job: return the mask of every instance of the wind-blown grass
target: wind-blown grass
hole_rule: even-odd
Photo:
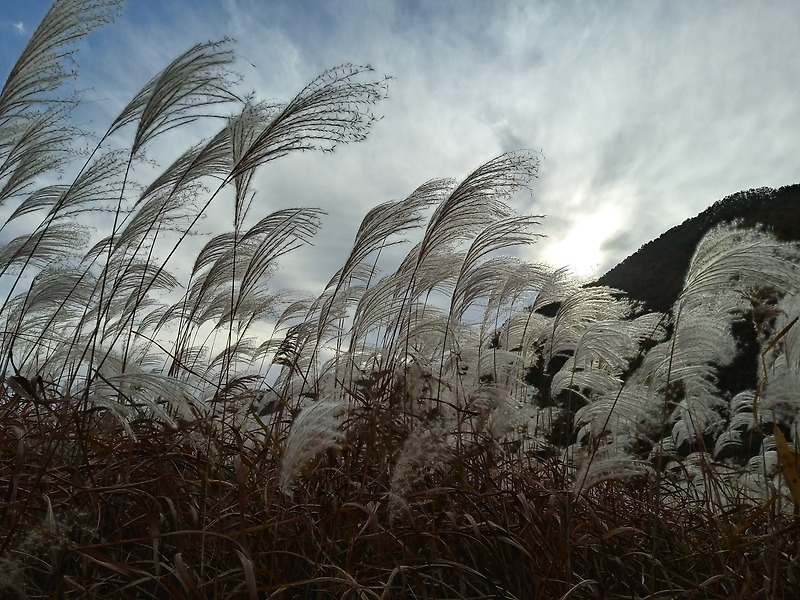
[[[615,289],[583,286],[562,270],[520,259],[513,249],[535,244],[543,218],[515,212],[512,199],[532,189],[539,165],[537,154],[523,149],[490,159],[460,180],[429,180],[401,200],[379,204],[365,215],[347,258],[316,299],[273,288],[270,279],[286,254],[314,240],[323,211],[302,206],[259,215],[255,171],[293,152],[319,150],[364,140],[374,121],[373,107],[386,96],[386,81],[364,67],[345,65],[323,72],[287,102],[263,102],[235,91],[234,58],[229,41],[196,45],[151,79],[111,123],[82,165],[66,162],[79,140],[61,86],[70,43],[113,17],[117,3],[59,0],[48,13],[0,92],[0,205],[8,216],[0,235],[1,290],[0,476],[6,489],[0,508],[0,587],[8,597],[233,597],[437,598],[784,597],[792,594],[798,557],[796,507],[785,481],[789,461],[778,430],[798,445],[798,250],[762,232],[727,226],[712,231],[699,245],[676,304],[668,314],[649,313]],[[730,322],[744,317],[753,323],[761,349],[758,388],[729,396],[717,388],[717,370],[737,354]],[[201,120],[216,132],[192,146],[154,178],[138,167],[168,132]],[[228,203],[232,222],[205,241],[182,282],[173,264],[193,226],[214,204]],[[91,244],[83,232],[89,218],[108,227]],[[56,183],[46,177],[58,168],[70,175]]]

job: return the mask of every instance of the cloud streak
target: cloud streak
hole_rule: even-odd
[[[800,5],[794,2],[621,2],[610,4],[574,2],[357,2],[223,0],[198,2],[142,0],[130,3],[116,24],[93,35],[78,58],[94,94],[93,113],[97,123],[110,118],[151,75],[192,43],[229,36],[238,40],[244,91],[253,89],[262,97],[288,99],[323,69],[344,62],[368,63],[393,77],[389,100],[379,107],[383,117],[366,142],[326,155],[298,155],[267,166],[257,175],[258,203],[265,212],[291,206],[319,206],[329,214],[313,248],[287,258],[279,283],[317,292],[342,263],[361,217],[375,204],[405,196],[433,177],[463,177],[478,165],[501,152],[523,147],[542,151],[544,158],[532,198],[520,199],[528,212],[548,215],[540,228],[548,237],[525,252],[527,258],[573,267],[584,274],[604,272],[643,244],[726,195],[747,188],[795,183],[799,169],[795,140],[800,139],[800,107],[796,100],[796,81],[800,80],[800,41],[794,27],[800,17]],[[224,222],[229,216],[221,202],[203,227]]]

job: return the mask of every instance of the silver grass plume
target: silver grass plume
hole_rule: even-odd
[[[155,416],[171,427],[177,427],[177,417],[188,420],[195,416],[192,406],[192,390],[186,383],[164,374],[132,371],[101,377],[102,384],[94,384],[95,393],[101,396],[110,395],[109,399],[122,397],[132,407],[141,413]],[[97,388],[105,388],[104,392]]]
[[[64,70],[64,64],[68,62],[75,50],[72,45],[87,35],[92,29],[110,22],[124,3],[120,0],[56,0],[42,19],[11,71],[0,93],[0,132],[5,131],[10,122],[32,108],[53,101],[47,94],[58,89],[72,74]]]
[[[510,345],[507,327],[502,327],[519,312],[514,307],[519,303],[528,301],[539,293],[552,272],[551,268],[541,264],[537,264],[509,257],[504,263],[509,272],[504,273],[504,277],[500,286],[492,289],[489,296],[482,327],[482,336],[486,337],[491,332],[501,334],[497,341],[505,348],[517,348],[520,344]]]
[[[772,286],[785,292],[792,292],[798,289],[797,245],[777,241],[773,235],[754,228],[740,228],[734,224],[721,224],[709,231],[698,244],[689,266],[683,289],[678,299],[677,309],[687,305],[691,307],[694,301],[701,302],[704,297],[709,297],[722,290],[742,290],[755,286]]]
[[[109,128],[109,135],[129,124],[138,122],[130,151],[133,156],[147,143],[162,133],[190,123],[207,114],[208,107],[238,100],[237,96],[229,91],[231,84],[228,69],[235,59],[228,40],[197,44],[175,59],[143,87],[121,112]]]
[[[127,123],[139,118],[139,125],[130,155],[131,159],[142,145],[157,135],[173,127],[190,121],[197,117],[197,107],[233,99],[230,94],[215,87],[226,83],[221,77],[223,65],[232,61],[232,53],[210,52],[211,45],[201,45],[181,57],[147,85],[112,125],[103,139]],[[39,251],[40,244],[48,236],[52,237],[54,222],[62,209],[70,206],[64,201],[69,199],[72,190],[68,190],[53,206],[50,213],[31,237],[27,256],[22,256],[18,249],[17,255],[24,258],[23,270],[32,260],[33,254]],[[105,245],[101,244],[100,249],[108,248],[109,263],[112,256],[112,241],[117,231],[117,218],[121,213],[124,188],[120,187],[118,207],[115,213],[114,231]],[[107,271],[103,273],[100,301],[102,306],[97,318],[98,330],[109,307],[103,302],[104,296],[114,296],[113,292],[106,295],[106,283]],[[84,187],[76,193],[82,193],[87,189],[85,177],[94,175],[93,170],[91,166],[82,170],[77,179],[70,187],[75,190],[80,183]],[[95,183],[90,179],[87,183]]]
[[[437,288],[449,295],[452,291],[453,281],[464,264],[465,256],[456,249],[462,243],[470,241],[490,224],[516,215],[506,201],[516,192],[528,185],[535,176],[538,168],[538,160],[535,154],[528,151],[518,151],[504,154],[482,165],[470,174],[441,202],[432,215],[421,241],[410,253],[398,269],[398,273],[407,278],[408,283],[403,296],[403,304],[397,318],[396,325],[390,328],[393,337],[390,346],[403,341],[400,331],[410,317],[408,303]],[[478,249],[478,257],[483,256]]]
[[[131,262],[143,247],[147,249],[146,238],[152,231],[182,231],[196,214],[189,198],[184,193],[172,194],[161,193],[149,196],[115,234],[108,236],[97,242],[85,255],[84,261],[90,264],[104,254],[110,253],[113,258],[123,258]],[[122,267],[120,273],[125,271],[124,262],[117,261]]]
[[[778,242],[770,235],[755,229],[742,229],[731,226],[720,226],[710,231],[698,245],[689,267],[684,288],[673,309],[674,331],[671,339],[650,351],[639,371],[658,389],[665,391],[672,382],[681,382],[686,394],[673,413],[676,420],[673,436],[678,444],[694,439],[706,433],[719,433],[725,422],[720,414],[725,407],[718,395],[713,365],[726,365],[734,358],[736,350],[730,330],[730,322],[737,312],[743,312],[749,307],[739,291],[758,286],[769,286],[791,295],[796,294],[800,286],[799,255],[795,246]]]
[[[134,211],[120,224],[119,231],[99,242],[91,249],[86,258],[92,259],[107,251],[112,243],[114,253],[123,248],[133,256],[144,246],[146,237],[154,231],[174,230],[183,232],[192,225],[197,218],[198,209],[192,200],[197,192],[196,182],[204,178],[224,179],[230,171],[232,161],[229,148],[229,128],[225,127],[208,142],[190,148],[148,186],[136,201]]]
[[[331,149],[331,143],[344,143],[363,139],[374,119],[364,107],[385,96],[385,82],[358,82],[362,69],[346,66],[328,71],[316,79],[266,123],[255,116],[264,116],[262,112],[245,107],[240,117],[231,119],[227,136],[218,137],[211,141],[222,146],[226,139],[237,146],[230,146],[232,166],[230,171],[223,179],[223,184],[234,181],[238,187],[237,207],[247,199],[241,184],[249,180],[247,173],[263,163],[296,150],[319,148]],[[173,63],[167,71],[175,71],[172,76],[180,78],[183,67],[188,68],[190,78],[194,67],[203,86],[210,81],[209,102],[225,99],[224,95],[217,96],[207,70],[218,68],[227,61],[222,50],[218,59],[206,56],[205,47],[194,49]],[[137,137],[143,143],[163,130],[159,126],[169,123],[168,128],[179,125],[193,118],[193,113],[180,112],[187,107],[178,102],[175,116],[155,120],[153,129],[141,128],[148,113],[143,113]],[[163,268],[216,196],[221,186],[196,213],[162,263]],[[131,103],[112,128],[119,127],[135,119],[137,111],[144,108],[147,102],[141,98]],[[153,87],[166,76],[162,74],[144,89],[142,94],[161,94]],[[261,261],[261,266],[255,264],[248,282],[255,281],[259,270],[263,273],[265,261]],[[203,56],[196,66],[184,59],[198,52]],[[174,181],[178,185],[183,179],[171,175],[162,179],[164,183]],[[181,169],[195,162],[189,158],[179,164]],[[142,282],[142,298],[150,286],[150,282]],[[168,79],[163,85],[180,87],[180,81],[173,84]],[[204,164],[219,165],[216,158]],[[231,263],[231,275],[237,272],[235,264]],[[290,247],[283,247],[277,254],[285,253]],[[205,157],[218,156],[215,151]],[[235,305],[235,297],[230,304]]]
[[[800,294],[787,295],[779,301],[775,318],[774,331],[782,333],[780,340],[776,340],[776,345],[772,344],[771,340],[767,340],[767,347],[762,350],[766,351],[772,346],[771,350],[766,355],[767,367],[773,367],[782,362],[790,369],[800,372],[800,324],[794,319],[800,315]]]
[[[739,452],[743,444],[743,436],[748,434],[760,425],[754,412],[756,398],[754,390],[746,390],[735,395],[730,401],[728,408],[728,420],[726,428],[716,439],[713,453],[715,460]]]
[[[316,209],[286,209],[269,214],[237,238],[234,233],[226,233],[214,237],[205,245],[196,258],[192,272],[193,281],[181,305],[187,308],[186,319],[190,322],[202,323],[217,314],[217,328],[231,322],[231,318],[247,305],[257,308],[260,302],[276,298],[265,286],[280,257],[305,243],[309,243],[319,226],[320,211]],[[240,314],[240,319],[249,320],[257,316],[257,310],[248,317]],[[231,285],[234,289],[234,300],[231,304]]]
[[[308,314],[313,301],[310,299],[300,299],[289,302],[278,316],[273,327],[273,335],[258,346],[253,353],[253,361],[260,360],[265,361],[271,359],[268,368],[275,364],[280,364],[275,359],[282,348],[286,350],[285,341],[289,335],[289,331],[293,329],[289,324],[303,318]],[[278,332],[286,332],[282,334]]]
[[[76,100],[53,95],[73,73],[66,72],[64,65],[75,51],[74,44],[85,36],[94,28],[111,21],[123,3],[115,0],[57,0],[51,5],[12,69],[0,93],[0,162],[0,202],[25,191],[39,175],[57,168],[71,156],[66,150],[77,131],[63,123]],[[8,263],[24,256],[20,253],[27,249],[32,253],[38,250],[37,240],[48,236],[46,232],[39,232],[39,237],[20,247],[17,254]],[[0,272],[6,272],[7,264],[0,268]]]
[[[580,398],[585,405],[575,413],[574,426],[578,429],[579,451],[580,445],[587,433],[591,433],[592,451],[588,454],[569,451],[582,467],[579,481],[593,482],[603,474],[610,464],[619,464],[624,454],[634,447],[643,420],[652,421],[651,416],[646,413],[647,404],[642,402],[641,389],[623,381],[623,375],[633,359],[640,353],[640,344],[647,339],[659,339],[663,334],[661,327],[663,316],[656,313],[633,317],[632,304],[615,290],[601,287],[578,288],[563,298],[544,343],[542,353],[545,366],[557,356],[566,357],[563,365],[552,377],[549,393],[552,399],[563,393]],[[600,445],[602,438],[610,438],[616,450],[605,459],[597,455],[607,455]]]
[[[44,360],[50,349],[64,343],[68,337],[67,332],[73,323],[78,321],[85,308],[91,301],[91,294],[88,287],[80,285],[82,277],[80,271],[57,266],[43,269],[33,280],[28,294],[14,296],[3,313],[3,330],[8,331],[18,330],[15,336],[3,336],[2,353],[7,355],[13,343],[22,357],[18,364],[21,369],[26,367],[33,356],[35,362],[40,363]],[[70,324],[63,327],[51,327],[52,322]]]
[[[393,320],[404,305],[404,298],[403,293],[406,288],[407,278],[399,274],[395,273],[380,279],[369,288],[362,296],[355,309],[351,331],[350,351],[355,351],[361,343],[365,343],[369,334],[376,332],[388,333],[393,324]],[[411,310],[421,309],[421,305],[411,306]]]
[[[589,326],[599,321],[617,321],[626,315],[629,309],[627,303],[620,302],[614,297],[615,289],[601,287],[578,288],[572,293],[564,297],[552,322],[552,328],[544,344],[543,353],[546,365],[559,356],[566,356],[572,354]]]
[[[450,297],[454,289],[456,278],[465,256],[465,251],[458,249],[455,244],[449,244],[428,252],[425,261],[420,261],[419,254],[422,249],[422,242],[411,250],[396,271],[398,278],[406,281],[405,287],[399,290],[403,297],[418,300],[435,292],[439,292]]]
[[[352,249],[342,268],[338,271],[326,286],[326,290],[333,290],[319,312],[318,339],[324,337],[325,325],[329,320],[329,313],[339,291],[344,286],[350,285],[351,277],[369,285],[377,271],[377,264],[370,268],[365,262],[370,255],[379,253],[387,248],[404,241],[400,236],[424,224],[423,210],[441,201],[454,184],[449,180],[439,179],[430,181],[417,188],[409,197],[401,201],[384,203],[370,210],[364,218],[356,234]],[[353,327],[353,339],[360,337],[357,328]]]
[[[488,225],[475,236],[465,255],[459,271],[451,298],[450,309],[450,319],[461,320],[468,308],[479,298],[488,298],[494,289],[507,279],[509,272],[517,265],[507,257],[497,257],[486,264],[487,257],[493,253],[515,246],[525,246],[532,245],[538,236],[528,230],[541,222],[539,216],[519,216],[513,215]]]
[[[123,110],[107,131],[107,137],[126,125],[136,122],[137,126],[129,156],[129,164],[144,145],[159,135],[208,115],[207,107],[237,100],[236,95],[229,91],[231,84],[228,69],[234,57],[227,40],[196,45],[178,57],[156,76],[148,82]],[[187,192],[186,182],[197,177],[190,177],[185,170],[171,189],[155,198],[157,204],[147,203],[136,215],[146,215],[135,231],[135,246],[129,254],[131,261],[145,243],[145,238],[155,229],[157,236],[165,219],[168,204],[184,205],[179,191]],[[115,242],[119,226],[116,214],[111,236],[100,245],[105,246],[110,260],[114,249],[121,242]],[[192,220],[179,238],[179,245],[205,208],[194,214]],[[142,300],[153,283],[142,280]],[[129,226],[121,237],[133,246]],[[106,294],[106,273],[104,273],[101,294],[101,305]],[[193,159],[186,168],[203,164]],[[122,206],[123,195],[120,194],[118,207]],[[173,180],[162,176],[160,182]],[[147,256],[152,254],[153,239]],[[199,151],[192,155],[196,160]],[[115,280],[110,295],[114,293]]]
[[[15,125],[0,126],[0,183],[0,206],[13,197],[23,195],[39,176],[56,169],[66,162],[71,155],[65,148],[75,135],[75,130],[63,123],[65,116],[63,109],[55,108],[31,116],[26,120]],[[4,132],[3,128],[16,131]]]
[[[30,235],[25,234],[12,239],[0,248],[0,272],[6,272],[13,268],[23,269],[27,264],[32,264],[38,267],[43,267],[60,262],[67,256],[74,256],[76,249],[80,248],[86,238],[85,228],[73,223],[54,224],[47,230],[40,230]]]
[[[796,444],[800,441],[800,402],[797,392],[800,387],[800,328],[797,320],[800,315],[800,294],[785,295],[778,303],[773,314],[775,319],[773,337],[765,339],[759,374],[757,403],[755,397],[750,406],[750,427],[760,426],[769,429],[779,426],[790,432],[789,439]],[[736,429],[736,424],[732,416],[728,429]]]
[[[528,151],[517,151],[501,155],[479,167],[464,179],[438,207],[431,218],[420,246],[417,257],[418,264],[424,263],[430,253],[456,241],[470,238],[491,223],[498,220],[514,216],[513,211],[505,202],[519,189],[528,185],[538,172],[538,159],[535,154]]]
[[[390,488],[390,511],[393,516],[397,517],[406,503],[405,497],[417,486],[425,483],[426,476],[437,474],[443,474],[457,456],[447,442],[451,429],[450,424],[441,420],[413,430],[403,443],[393,467]]]
[[[645,460],[635,458],[630,454],[613,445],[606,445],[592,455],[589,460],[583,460],[573,480],[572,493],[577,495],[607,480],[620,481],[637,478],[649,478],[653,473],[653,466]]]
[[[577,421],[594,436],[610,435],[608,442],[616,449],[608,448],[612,462],[629,460],[638,439],[657,444],[652,453],[659,454],[673,452],[684,444],[693,444],[707,434],[717,438],[715,452],[720,453],[742,442],[735,434],[752,416],[746,406],[750,397],[737,397],[730,404],[721,398],[716,387],[716,366],[726,364],[734,358],[736,350],[730,327],[733,318],[747,309],[747,301],[740,291],[761,287],[771,287],[793,296],[798,291],[798,252],[794,246],[777,242],[772,236],[753,229],[740,229],[730,225],[722,225],[710,231],[700,242],[690,263],[683,289],[672,310],[672,336],[647,352],[641,365],[616,393],[612,390],[580,411]],[[610,463],[602,460],[595,464],[592,456],[582,476],[589,482],[604,472]],[[673,431],[666,440],[655,438],[670,423]],[[694,485],[705,486],[707,482],[703,479]]]
[[[341,430],[347,407],[341,401],[331,400],[320,400],[318,401],[307,401],[301,408],[294,420],[284,446],[280,470],[279,487],[286,495],[291,497],[293,485],[302,468],[321,453],[339,445],[344,438]]]
[[[634,318],[629,317],[623,313],[616,318],[599,319],[587,325],[576,342],[567,361],[553,377],[551,384],[551,395],[555,396],[566,390],[576,393],[588,400],[579,390],[589,389],[591,395],[601,396],[606,398],[615,396],[623,383],[621,378],[625,370],[640,351],[640,345],[643,341],[660,339],[664,334],[662,325],[663,315],[656,313],[650,313]],[[625,305],[624,301],[618,301],[623,309]]]
[[[208,141],[197,145],[186,151],[167,168],[142,192],[137,204],[156,194],[164,193],[168,196],[175,195],[181,189],[200,179],[212,177],[219,179],[224,179],[232,168],[233,160],[230,149],[230,128],[226,125],[212,138]]]
[[[424,223],[423,210],[442,201],[445,194],[452,189],[454,182],[448,179],[435,179],[420,186],[404,200],[384,203],[370,210],[360,224],[350,253],[343,266],[330,281],[327,287],[335,285],[348,279],[357,265],[363,263],[369,256],[377,251],[405,241],[399,237],[409,231],[422,227]]]
[[[57,214],[58,219],[64,219],[84,212],[113,211],[113,207],[107,204],[109,199],[118,196],[122,190],[118,176],[123,165],[119,152],[112,151],[102,155],[91,163],[75,180],[71,185],[57,184],[39,188],[22,201],[7,220],[6,224],[22,216],[49,207],[51,215]]]
[[[150,141],[161,134],[209,115],[208,107],[237,100],[236,95],[229,91],[232,83],[227,67],[233,62],[233,52],[228,47],[228,40],[196,45],[178,57],[146,84],[124,109],[111,125],[105,136],[110,135],[129,124],[137,123],[136,130],[130,150],[128,167],[141,149]],[[152,221],[145,226],[129,257],[133,259],[145,243],[145,239],[154,228],[157,236],[162,224],[167,222],[164,218],[166,203],[180,198],[175,192],[181,188],[177,186],[166,195],[156,210],[152,211]],[[98,316],[97,324],[98,330],[108,305],[104,303],[105,296],[114,296],[119,274],[113,281],[109,294],[106,289],[108,271],[104,271],[100,296],[101,311]],[[117,212],[111,234],[106,243],[109,263],[113,254],[116,236],[120,225],[118,221],[124,194],[120,193]],[[131,315],[136,315],[136,305],[142,303],[155,280],[147,282],[143,279],[141,283],[142,291]],[[179,244],[199,216],[199,212],[179,238]],[[148,261],[153,253],[154,238],[148,251]],[[94,347],[90,354],[90,363],[94,360]],[[125,326],[123,322],[118,335],[122,335]],[[167,265],[165,260],[159,270]]]
[[[410,253],[397,272],[408,276],[408,285],[405,291],[404,302],[412,301],[440,286],[458,273],[464,264],[465,256],[460,256],[455,249],[461,242],[472,241],[474,237],[492,223],[517,216],[507,202],[512,195],[530,183],[538,169],[538,157],[529,151],[518,151],[500,155],[479,167],[465,178],[434,211],[421,241]],[[400,310],[395,330],[402,328],[405,320],[409,319],[408,305]],[[402,337],[397,335],[391,344],[401,341]],[[477,249],[477,258],[484,255]]]
[[[247,367],[251,362],[256,346],[255,339],[243,337],[226,346],[221,352],[220,352],[210,360],[207,366],[207,370],[212,373],[217,372],[228,367],[231,363],[244,363]]]
[[[627,380],[624,384],[617,384],[616,389],[609,387],[608,391],[600,390],[590,403],[578,410],[575,419],[576,426],[580,428],[578,435],[579,444],[592,440],[597,444],[601,439],[606,438],[606,444],[610,441],[622,451],[634,451],[639,436],[646,436],[649,431],[660,431],[663,426],[663,415],[658,402],[660,397],[650,388]]]
[[[253,111],[251,127],[258,129],[257,135],[248,135],[249,146],[240,151],[230,176],[233,180],[267,162],[297,151],[322,149],[331,150],[337,145],[364,140],[375,118],[367,109],[387,96],[386,80],[363,82],[359,80],[364,73],[371,72],[371,68],[346,64],[324,72],[307,85],[297,96],[284,106],[269,105]]]
[[[540,353],[543,345],[552,328],[553,319],[539,312],[541,308],[554,304],[559,303],[579,287],[569,274],[567,269],[534,268],[531,273],[532,290],[535,296],[534,302],[523,310],[513,314],[498,333],[498,341],[505,347],[511,349],[518,349],[526,359],[530,359],[531,355]]]

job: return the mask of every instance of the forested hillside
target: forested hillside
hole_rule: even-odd
[[[645,301],[651,310],[667,311],[679,294],[692,255],[700,239],[714,226],[721,223],[739,222],[743,227],[760,226],[772,231],[780,241],[800,240],[800,183],[775,189],[764,187],[740,192],[719,200],[698,215],[667,231],[656,239],[648,243],[597,280],[597,284],[625,290],[633,298]]]

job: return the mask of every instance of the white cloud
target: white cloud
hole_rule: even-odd
[[[317,205],[329,213],[314,249],[288,258],[280,281],[310,290],[320,285],[341,264],[362,215],[374,204],[408,195],[418,184],[435,177],[463,177],[479,164],[505,150],[523,146],[542,151],[544,156],[529,211],[547,216],[540,230],[549,236],[530,250],[530,259],[571,262],[578,270],[606,270],[649,240],[728,194],[747,188],[795,183],[800,169],[795,141],[800,138],[800,106],[796,101],[796,83],[800,78],[800,42],[793,27],[800,17],[800,4],[789,0],[757,5],[746,1],[587,3],[540,2],[468,3],[452,0],[422,3],[341,1],[237,0],[166,3],[144,0],[130,4],[116,24],[90,37],[90,54],[77,56],[96,91],[98,124],[112,116],[150,76],[191,43],[228,36],[238,39],[244,90],[253,89],[263,97],[288,99],[323,69],[347,61],[372,64],[378,72],[393,75],[389,99],[376,109],[384,116],[365,143],[339,149],[332,155],[305,155],[270,164],[258,175],[259,200],[265,212],[292,205]],[[220,202],[205,225],[230,221],[227,207]]]
[[[18,32],[20,35],[24,35],[26,33],[26,29],[23,22],[19,21],[15,23],[14,22],[13,26]]]

